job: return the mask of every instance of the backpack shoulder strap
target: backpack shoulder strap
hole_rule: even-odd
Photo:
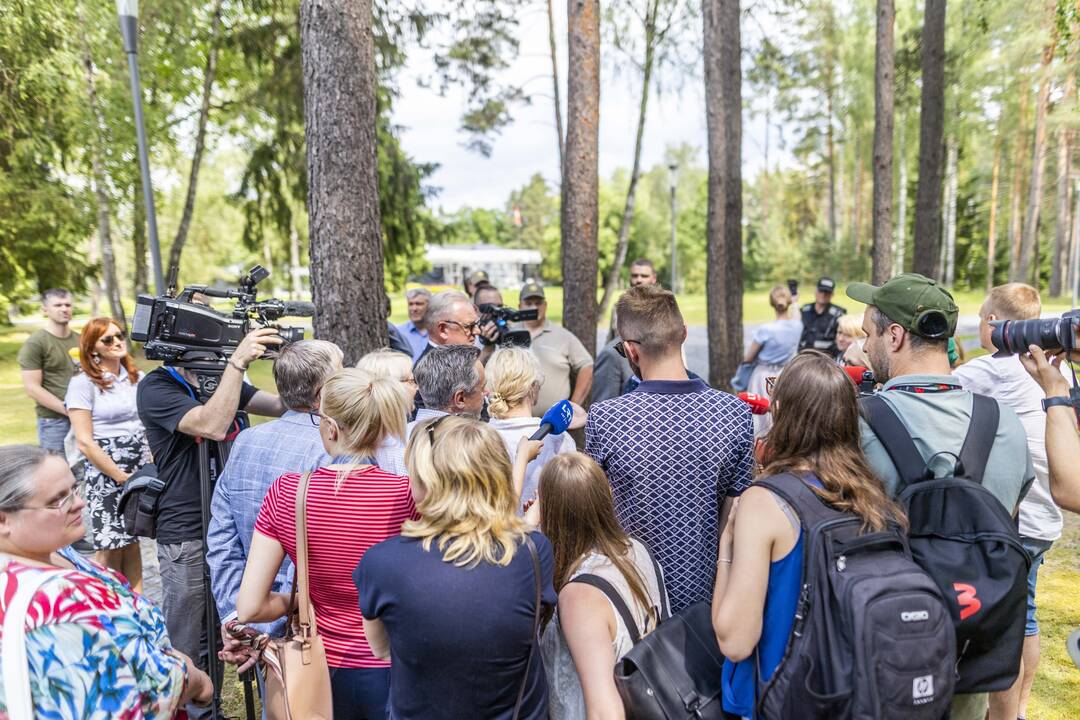
[[[754,485],[766,487],[784,500],[795,510],[804,528],[808,531],[823,522],[834,519],[843,514],[828,506],[807,484],[804,480],[792,474],[784,473],[754,481]]]
[[[882,398],[875,395],[863,398],[861,403],[866,415],[866,420],[888,454],[904,484],[915,483],[926,476],[926,463],[916,447],[909,433],[897,415]]]
[[[589,585],[601,591],[610,601],[621,618],[624,625],[631,638],[633,644],[636,645],[641,639],[641,635],[633,616],[622,597],[614,586],[604,578],[593,574],[582,574],[577,576],[570,581]]]
[[[977,483],[982,484],[984,474],[995,438],[1000,418],[1000,409],[997,401],[987,396],[973,393],[971,421],[959,457],[965,475]]]

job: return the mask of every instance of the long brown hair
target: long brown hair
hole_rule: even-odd
[[[104,372],[98,363],[92,362],[96,344],[112,324],[122,329],[122,324],[109,317],[97,317],[90,320],[83,329],[80,338],[80,364],[83,371],[97,387],[104,391],[112,387],[112,380],[105,377]],[[122,365],[128,373],[128,381],[133,385],[138,382],[139,372],[134,362],[133,356],[128,352],[121,360]]]
[[[906,526],[906,519],[900,507],[886,495],[882,483],[871,468],[860,446],[859,406],[856,388],[846,374],[831,358],[817,351],[806,351],[796,356],[784,369],[777,381],[772,396],[773,425],[766,438],[764,475],[813,472],[824,486],[824,490],[814,489],[826,502],[840,510],[852,512],[862,518],[864,529],[881,530],[891,521]]]
[[[554,556],[554,587],[557,592],[564,587],[587,554],[596,552],[608,558],[625,579],[634,598],[647,613],[652,605],[644,580],[632,561],[632,542],[616,520],[609,482],[603,471],[591,457],[576,452],[560,454],[545,463],[540,475],[538,492],[541,499],[541,530],[552,544]]]

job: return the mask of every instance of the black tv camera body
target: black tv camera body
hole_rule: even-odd
[[[510,323],[532,321],[538,318],[538,309],[518,310],[505,306],[486,303],[476,306],[480,314],[479,325],[481,327],[493,322],[498,330],[497,338],[490,340],[481,334],[481,342],[487,345],[530,347],[531,343],[531,335],[528,330],[510,330]]]
[[[314,305],[306,302],[288,302],[276,299],[257,300],[256,285],[271,274],[264,267],[256,265],[240,279],[236,289],[221,290],[201,285],[186,286],[177,296],[165,295],[161,296],[139,295],[132,323],[131,339],[144,343],[146,359],[162,361],[171,366],[192,368],[211,372],[216,368],[222,370],[241,341],[253,327],[274,327],[287,344],[304,338],[304,329],[300,327],[285,327],[274,325],[274,321],[287,316],[314,316]],[[237,303],[230,314],[223,313],[196,299],[196,295],[235,299]]]

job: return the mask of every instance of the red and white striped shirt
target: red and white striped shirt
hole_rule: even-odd
[[[338,471],[322,468],[315,470],[309,484],[307,508],[309,573],[311,598],[330,667],[377,668],[388,667],[390,663],[374,657],[362,629],[357,590],[352,579],[352,573],[367,550],[387,538],[399,535],[402,523],[417,516],[407,477],[390,474],[373,465],[350,473],[335,492]],[[268,490],[256,521],[255,530],[279,542],[295,564],[296,557],[295,501],[301,474],[291,473],[279,477]]]

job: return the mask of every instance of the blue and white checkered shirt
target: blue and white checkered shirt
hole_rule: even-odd
[[[291,472],[305,472],[330,463],[331,457],[325,452],[319,432],[307,413],[287,411],[283,416],[275,420],[246,429],[237,436],[224,469],[216,484],[212,500],[207,545],[207,561],[210,567],[212,590],[222,622],[232,619],[258,513],[270,485],[281,475]],[[286,557],[273,584],[273,592],[281,592],[290,587],[291,563]]]
[[[753,427],[749,407],[730,394],[712,389],[699,378],[685,381],[642,381],[634,391],[592,406],[586,426],[586,452],[600,464],[611,482],[616,513],[624,530],[651,548],[664,573],[673,613],[697,602],[711,598],[715,576],[720,508],[725,496],[736,496],[750,485],[753,460]]]

